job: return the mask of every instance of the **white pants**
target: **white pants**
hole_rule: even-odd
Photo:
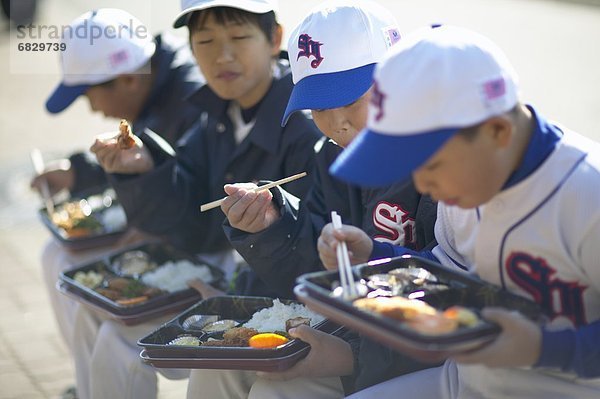
[[[425,369],[420,371],[400,376],[383,382],[360,391],[349,396],[348,399],[394,399],[398,398],[425,399],[448,399],[452,397],[451,391],[455,391],[458,379],[455,364],[447,362],[444,365],[434,368]]]
[[[51,238],[46,243],[43,249],[41,259],[43,280],[56,321],[60,333],[68,347],[72,352],[73,342],[73,332],[75,320],[75,316],[76,302],[62,294],[56,288],[56,284],[58,280],[60,273],[76,266],[83,264],[101,256],[108,249],[104,248],[99,249],[79,252],[71,252],[67,250],[55,239]]]
[[[157,370],[168,379],[183,379],[189,377],[189,369],[157,369],[143,363],[139,356],[141,348],[137,345],[137,341],[159,327],[164,323],[176,316],[176,314],[169,314],[135,326],[127,326],[117,321],[102,318],[81,304],[76,304],[72,337],[76,374],[77,393],[80,399],[152,399],[157,397]],[[203,256],[209,262],[231,269],[234,261],[233,253],[226,253]]]
[[[439,399],[486,399],[519,398],[559,399],[569,398],[588,399],[595,399],[600,398],[600,379],[588,380],[580,380],[575,378],[528,368],[489,368],[479,365],[458,365],[452,361],[448,360],[442,366],[404,375],[384,382],[351,395],[348,399],[364,399],[371,398],[384,399],[388,398]]]
[[[339,377],[319,378],[301,378],[285,381],[275,381],[258,378],[255,372],[235,370],[202,370],[191,370],[187,394],[187,399],[319,399],[336,399],[344,397],[341,381]]]
[[[137,345],[137,341],[154,330],[174,316],[173,314],[141,324],[134,326],[127,326],[113,320],[102,320],[79,304],[77,308],[74,338],[74,353],[78,396],[82,399],[151,399],[157,397],[157,378],[156,371],[160,371],[164,376],[170,379],[183,379],[188,377],[190,370],[180,369],[156,369],[149,365],[144,364],[139,357],[140,349]]]

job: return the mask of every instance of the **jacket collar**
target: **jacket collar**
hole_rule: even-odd
[[[279,77],[274,78],[271,86],[261,103],[256,115],[256,123],[241,146],[246,142],[251,142],[257,146],[272,154],[277,153],[280,147],[282,127],[279,125],[288,102],[287,101],[292,90],[293,84],[290,71],[286,64],[280,61],[275,65],[279,72],[274,75]],[[227,112],[229,101],[220,98],[206,85],[191,95],[189,100],[194,104],[214,118],[221,121],[227,120],[227,125],[231,125]]]

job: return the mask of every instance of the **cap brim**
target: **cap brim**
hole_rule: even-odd
[[[58,113],[63,111],[75,101],[78,97],[86,92],[90,85],[84,84],[86,85],[67,86],[61,83],[58,86],[51,95],[46,102],[46,109],[51,113]]]
[[[376,65],[375,63],[348,70],[337,72],[319,74],[308,76],[300,80],[294,87],[290,96],[281,124],[284,126],[292,113],[300,110],[311,109],[330,109],[342,107],[352,103],[359,99],[371,86],[373,82],[373,73]]]
[[[191,13],[193,12],[216,7],[226,7],[235,8],[258,14],[263,14],[275,10],[273,6],[265,3],[258,3],[254,1],[240,0],[216,0],[212,1],[206,1],[201,4],[187,8],[178,14],[173,24],[173,28],[179,28],[185,26]]]
[[[423,164],[451,137],[460,129],[452,128],[423,133],[399,136],[394,136],[369,130],[363,130],[338,157],[330,168],[330,173],[334,176],[345,181],[365,187],[379,187],[406,180],[410,177],[412,172]]]

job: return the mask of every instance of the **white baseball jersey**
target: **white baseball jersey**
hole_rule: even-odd
[[[450,267],[459,263],[488,282],[496,284],[539,303],[550,315],[548,329],[574,328],[600,319],[600,145],[572,132],[566,132],[556,148],[536,171],[522,181],[496,195],[491,201],[476,209],[466,210],[439,204],[435,232],[439,245],[432,251],[442,263]],[[460,380],[459,397],[478,397],[600,398],[600,379],[579,379],[572,374],[526,369],[491,369],[481,366],[458,365]]]

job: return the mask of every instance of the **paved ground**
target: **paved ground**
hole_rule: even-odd
[[[5,20],[0,22],[0,102],[0,249],[0,398],[55,398],[63,388],[73,382],[73,369],[64,345],[59,336],[42,286],[39,265],[40,250],[48,235],[35,216],[40,200],[28,190],[27,182],[32,172],[28,156],[31,147],[39,147],[49,159],[74,149],[87,147],[95,133],[114,128],[114,122],[103,121],[101,117],[90,115],[86,102],[81,101],[59,116],[53,118],[42,111],[45,98],[57,81],[56,53],[34,59],[25,66],[31,69],[15,70],[15,53],[8,53],[17,43],[9,41]],[[597,89],[600,85],[600,47],[596,44],[600,34],[600,8],[572,1],[567,2],[543,0],[443,0],[403,1],[381,0],[398,18],[405,32],[431,21],[460,24],[482,31],[503,46],[522,77],[524,98],[538,105],[544,113],[600,141],[600,93]],[[177,10],[179,1],[172,0],[168,2],[136,0],[123,1],[55,0],[40,0],[39,23],[66,24],[92,4],[122,6],[127,3],[127,9],[149,23],[152,31],[164,30]],[[280,0],[282,20],[289,30],[317,0],[298,1]],[[180,398],[185,396],[185,383],[160,379],[161,398]],[[598,0],[585,0],[592,4]]]

